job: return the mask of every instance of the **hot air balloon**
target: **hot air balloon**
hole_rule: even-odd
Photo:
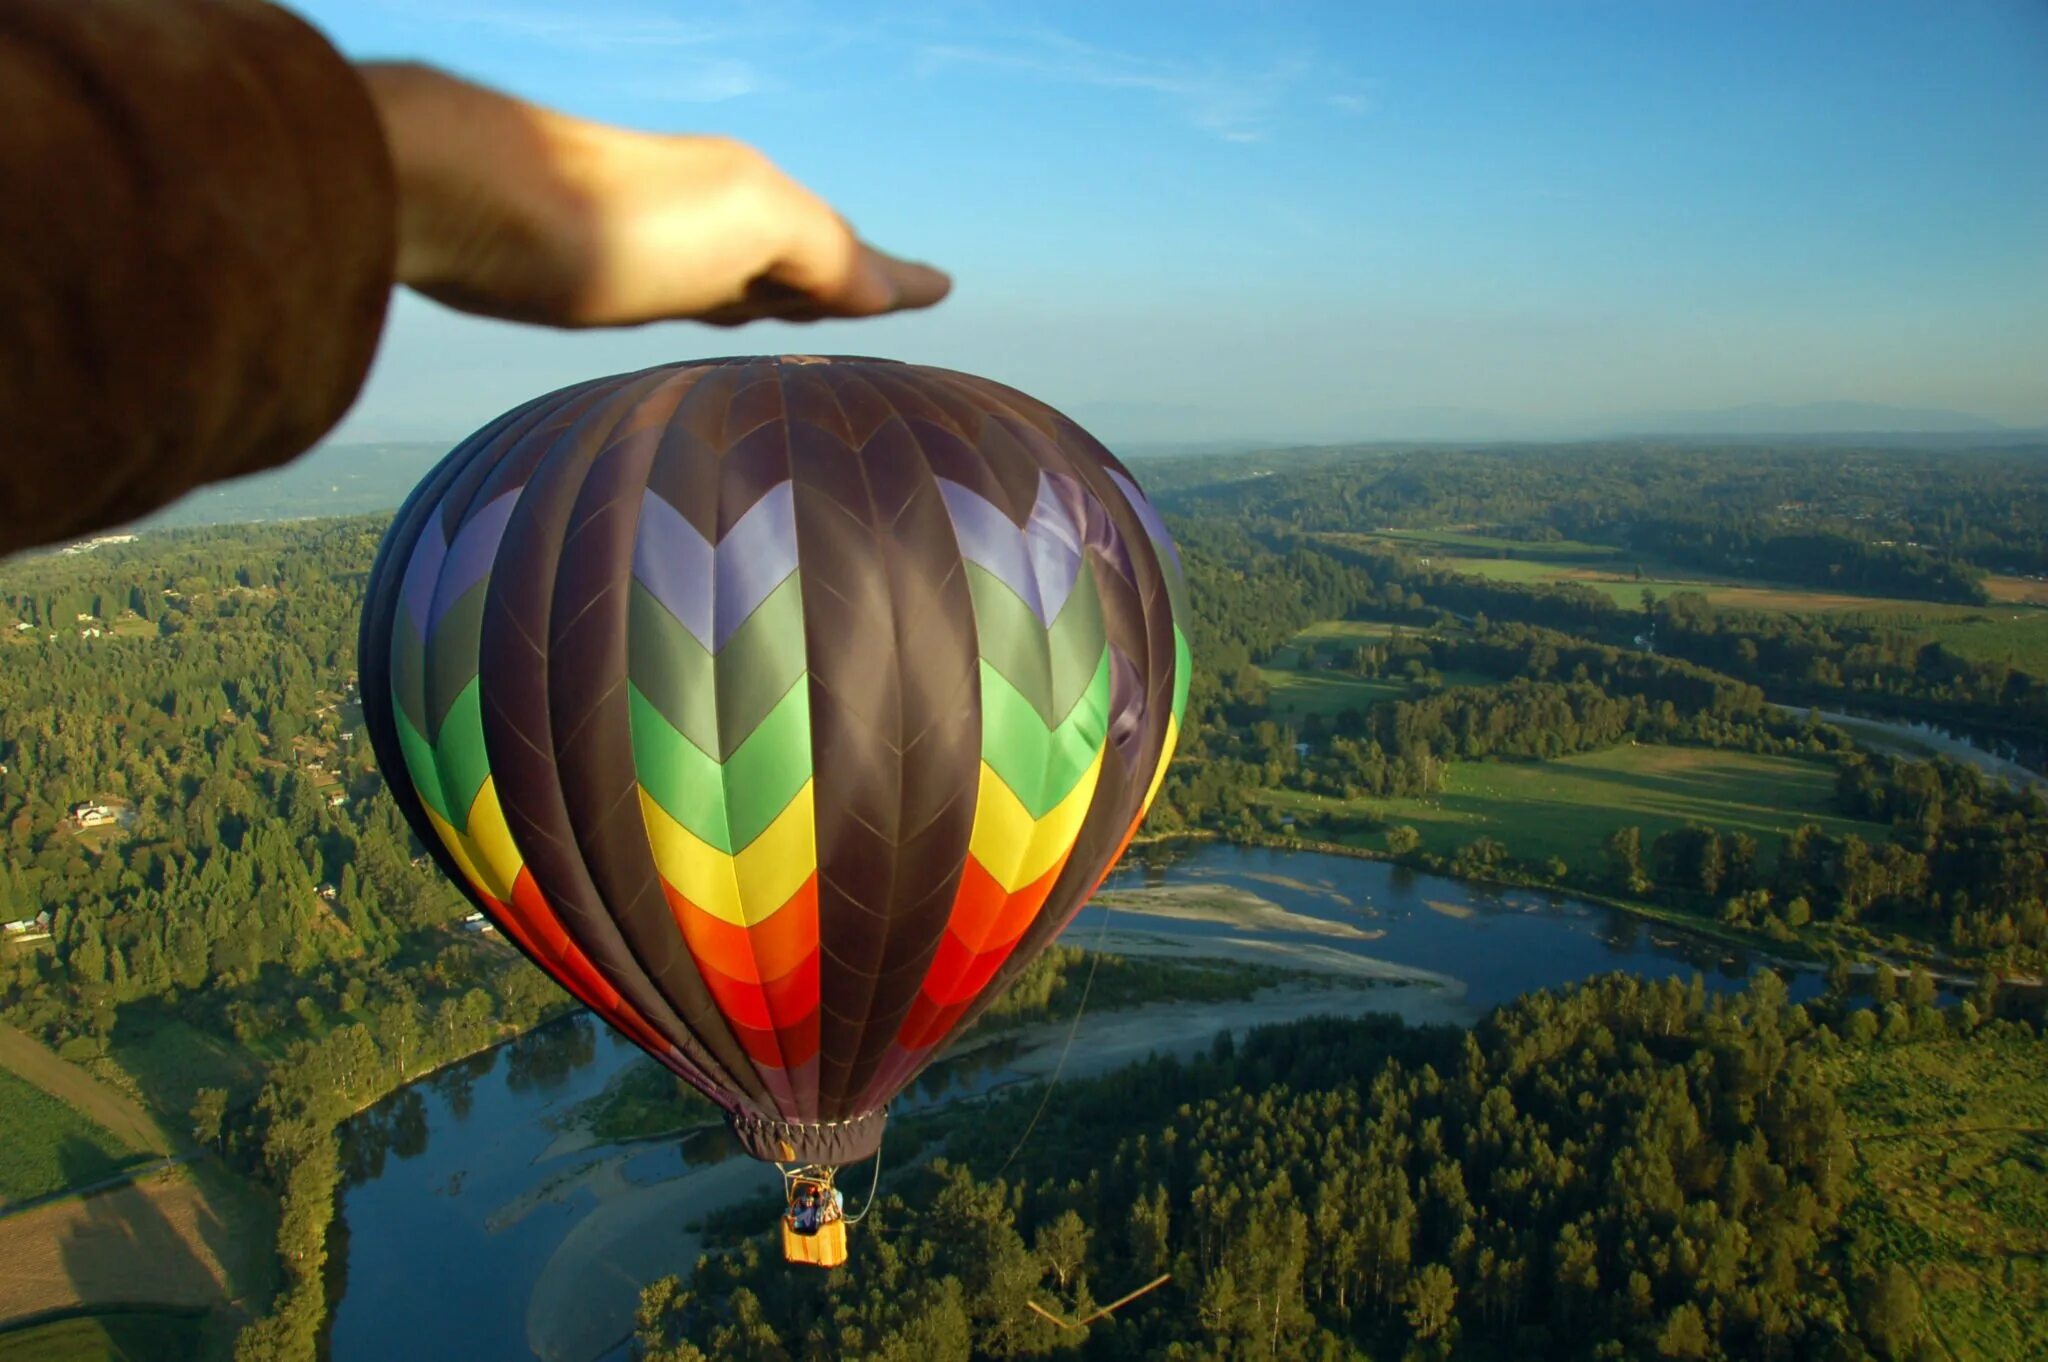
[[[509,412],[466,439],[414,490],[385,537],[369,582],[359,649],[367,727],[398,804],[433,856],[505,936],[585,1005],[719,1105],[747,1153],[783,1165],[793,1192],[831,1192],[832,1169],[876,1154],[890,1101],[1068,924],[1126,846],[1162,782],[1190,681],[1177,550],[1125,467],[1073,422],[1012,388],[962,373],[869,358],[785,356],[678,363],[567,387]],[[842,1224],[837,1251],[791,1242],[793,1258],[844,1258]]]

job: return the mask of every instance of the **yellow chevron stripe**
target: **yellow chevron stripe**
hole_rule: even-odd
[[[768,919],[791,898],[817,867],[813,781],[806,781],[792,801],[754,841],[735,855],[727,855],[694,835],[666,812],[642,787],[638,793],[657,868],[670,885],[697,907],[733,925],[751,926]]]
[[[476,889],[501,902],[509,902],[523,859],[510,833],[495,791],[494,778],[486,777],[465,818],[466,831],[458,831],[429,806],[425,811],[444,845]]]
[[[980,865],[1008,891],[1013,893],[1043,876],[1071,846],[1090,807],[1104,761],[1101,749],[1070,792],[1040,819],[1035,820],[990,765],[982,762],[976,814],[970,838],[970,851]]]
[[[1140,812],[1138,821],[1142,822],[1162,784],[1177,746],[1178,728],[1177,718],[1169,713],[1169,723],[1165,734],[1157,768],[1149,784]]]

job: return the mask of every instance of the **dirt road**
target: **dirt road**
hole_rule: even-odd
[[[31,1036],[0,1022],[0,1064],[69,1105],[113,1134],[117,1139],[138,1152],[171,1154],[177,1147],[142,1104],[58,1056]]]

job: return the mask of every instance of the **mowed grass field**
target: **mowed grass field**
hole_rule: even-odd
[[[1874,843],[1887,837],[1886,827],[1836,816],[1832,811],[1833,770],[1819,761],[1685,747],[1627,746],[1550,761],[1458,763],[1451,768],[1447,790],[1440,795],[1382,800],[1326,801],[1320,807],[1369,813],[1417,829],[1427,850],[1446,856],[1480,836],[1493,836],[1523,860],[1558,856],[1575,869],[1602,863],[1607,835],[1621,826],[1640,826],[1646,845],[1665,831],[1696,822],[1753,835],[1767,857],[1796,826],[1811,820],[1836,833],[1853,832]],[[1273,790],[1264,796],[1275,806],[1295,810],[1319,807],[1314,797]]]
[[[1260,669],[1270,691],[1269,705],[1274,718],[1285,724],[1315,713],[1329,719],[1349,707],[1364,712],[1378,701],[1403,698],[1410,689],[1404,679],[1365,679],[1327,671],[1304,672],[1270,666]]]
[[[8,1070],[0,1068],[0,1207],[110,1176],[126,1164],[150,1157],[133,1149],[71,1107]]]
[[[203,1159],[116,1189],[59,1201],[0,1219],[0,1325],[62,1312],[145,1305],[178,1311],[217,1309],[234,1313],[267,1300],[275,1285],[276,1208],[272,1198]]]
[[[2006,1035],[1965,1044],[1948,1038],[1834,1053],[1823,1061],[1841,1097],[1856,1155],[1848,1223],[1867,1238],[1878,1258],[1898,1262],[1915,1273],[1925,1316],[1946,1356],[1971,1362],[2048,1358],[2048,1047],[2032,1036]]]

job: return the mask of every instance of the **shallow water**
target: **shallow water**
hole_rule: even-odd
[[[593,1191],[558,1185],[621,1154],[616,1145],[551,1156],[559,1132],[549,1123],[598,1093],[628,1064],[652,1062],[584,1015],[550,1026],[407,1087],[348,1124],[343,1143],[351,1173],[342,1191],[328,1355],[337,1362],[385,1362],[389,1359],[528,1359],[527,1300],[558,1244],[598,1202]],[[1524,993],[1617,970],[1651,978],[1702,974],[1713,989],[1737,988],[1756,963],[1753,956],[1603,907],[1526,891],[1497,892],[1372,861],[1315,854],[1210,846],[1126,865],[1105,888],[1205,883],[1245,889],[1294,912],[1386,933],[1372,940],[1238,927],[1093,908],[1083,910],[1064,939],[1084,946],[1105,926],[1165,937],[1248,937],[1337,949],[1457,977],[1478,1011]],[[1007,1082],[1015,1049],[998,1042],[926,1072],[905,1095],[904,1109],[924,1107]],[[656,1185],[726,1156],[731,1146],[722,1133],[634,1145],[613,1170],[633,1187]],[[1806,971],[1788,979],[1794,999],[1818,993],[1818,976]]]

